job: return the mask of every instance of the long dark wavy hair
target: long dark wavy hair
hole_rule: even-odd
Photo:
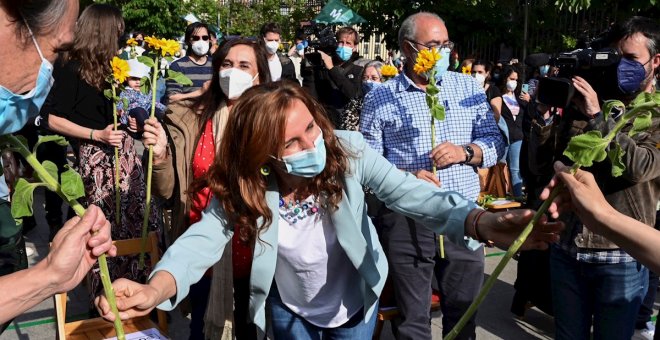
[[[259,83],[264,84],[270,82],[271,80],[266,51],[260,44],[255,43],[255,41],[243,38],[239,38],[226,41],[219,47],[212,57],[212,77],[209,90],[208,90],[191,103],[190,108],[193,112],[198,112],[200,131],[203,131],[203,127],[206,122],[214,116],[222,102],[226,102],[227,98],[219,84],[219,73],[221,65],[233,47],[239,45],[245,45],[251,47],[255,54],[256,63],[258,73]]]
[[[62,55],[63,62],[76,61],[80,63],[79,76],[88,84],[100,91],[105,87],[105,79],[112,71],[109,63],[119,50],[119,39],[124,30],[124,22],[121,11],[117,7],[106,4],[92,4],[83,11],[77,22],[74,43],[71,50]]]
[[[230,226],[238,225],[241,232],[239,236],[242,240],[251,242],[270,227],[273,218],[265,197],[268,179],[259,170],[264,166],[276,167],[271,156],[280,155],[284,149],[286,121],[288,113],[295,101],[301,101],[309,110],[316,123],[322,131],[326,150],[326,164],[324,170],[318,175],[311,179],[307,188],[311,194],[319,195],[323,191],[327,196],[328,209],[336,209],[342,197],[344,178],[348,169],[348,153],[340,144],[322,106],[294,81],[278,81],[255,86],[244,93],[233,107],[227,123],[217,156],[206,175],[192,183],[189,192],[197,192],[207,186],[219,200]],[[262,223],[257,225],[258,218],[263,218]]]

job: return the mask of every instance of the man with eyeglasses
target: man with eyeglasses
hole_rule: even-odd
[[[180,101],[193,99],[199,97],[210,83],[212,76],[212,58],[208,53],[211,46],[209,31],[207,24],[199,22],[190,24],[186,29],[185,36],[185,41],[187,45],[187,51],[186,56],[173,62],[170,66],[170,69],[181,73],[190,78],[193,84],[190,86],[185,86],[171,80],[166,81],[166,94],[169,104]]]
[[[360,129],[369,144],[400,169],[414,173],[417,177],[449,190],[457,191],[470,200],[476,200],[480,191],[477,167],[491,167],[503,154],[505,146],[483,89],[469,76],[454,72],[448,72],[449,55],[454,45],[448,38],[448,33],[443,20],[433,13],[420,12],[405,19],[399,32],[399,45],[406,60],[403,73],[368,93],[364,99]],[[441,295],[440,299],[443,315],[443,334],[447,334],[462,316],[480,289],[483,280],[484,256],[483,248],[471,252],[449,242],[444,241],[444,259],[436,256],[438,236],[411,220],[386,208],[380,208],[375,220],[388,261],[397,304],[402,318],[394,322],[396,339],[431,339],[430,314],[432,277],[437,263],[436,275]],[[435,66],[439,101],[446,109],[445,121],[435,121],[436,137],[435,148],[431,149],[431,117],[426,101],[424,90],[428,84],[428,79],[412,70],[419,51],[436,48],[442,57]],[[459,335],[458,339],[475,339],[475,316],[470,321]],[[438,167],[437,176],[431,172],[433,162]]]

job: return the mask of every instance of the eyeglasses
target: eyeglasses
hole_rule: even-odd
[[[190,38],[194,41],[199,41],[200,39],[204,41],[208,41],[209,40],[209,36],[208,35],[204,35],[202,36],[193,36]]]
[[[440,50],[444,49],[453,50],[454,46],[455,46],[454,42],[448,41],[440,45],[428,45],[420,43],[410,39],[407,39],[413,48],[415,48],[414,44],[419,45],[424,47],[428,50],[436,48]]]

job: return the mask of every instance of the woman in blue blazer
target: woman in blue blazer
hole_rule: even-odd
[[[235,236],[255,245],[250,282],[250,316],[263,335],[268,320],[272,338],[312,339],[319,338],[370,339],[373,331],[378,299],[388,273],[388,265],[374,228],[366,213],[363,186],[371,188],[377,197],[390,208],[415,220],[469,249],[476,249],[481,241],[491,241],[501,246],[508,246],[532,217],[532,211],[520,210],[503,213],[487,213],[457,193],[444,190],[397,169],[384,158],[369,148],[358,132],[334,131],[321,106],[297,85],[285,81],[257,86],[246,91],[232,111],[215,161],[204,180],[193,184],[192,193],[198,187],[211,187],[215,198],[199,222],[193,225],[169,248],[155,268],[147,285],[121,279],[113,282],[122,318],[144,315],[156,307],[170,311],[186,296],[190,285],[198,281],[206,270],[221,258],[225,245]],[[562,225],[544,222],[535,229],[525,248],[546,248],[548,243],[556,241]],[[145,128],[145,137],[158,148],[166,145],[158,124],[153,122],[155,129]],[[114,318],[104,297],[98,303],[100,313],[110,321]]]

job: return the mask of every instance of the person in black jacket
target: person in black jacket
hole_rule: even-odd
[[[330,119],[335,126],[339,126],[339,118],[345,107],[352,98],[361,95],[362,80],[361,76],[363,68],[353,63],[358,59],[357,47],[359,40],[358,32],[350,27],[343,27],[338,30],[335,36],[337,41],[337,47],[335,52],[332,56],[322,51],[317,52],[321,55],[321,62],[318,64],[311,62],[309,58],[305,58],[301,67],[301,71],[303,78],[303,87],[320,102],[324,105]]]
[[[260,34],[263,39],[266,51],[268,52],[268,62],[272,80],[277,81],[283,79],[287,79],[297,81],[294,65],[289,57],[283,54],[277,52],[280,46],[282,33],[281,29],[277,23],[266,23],[261,27]]]
[[[523,136],[522,124],[524,117],[527,113],[527,109],[530,99],[529,94],[521,90],[522,79],[518,79],[520,73],[516,67],[510,66],[506,66],[503,71],[499,82],[499,86],[502,97],[503,104],[501,108],[501,116],[506,122],[509,132],[509,140],[510,142],[507,155],[507,162],[510,170],[513,195],[516,197],[522,197],[523,193],[522,189],[523,185],[520,169],[520,152]]]

